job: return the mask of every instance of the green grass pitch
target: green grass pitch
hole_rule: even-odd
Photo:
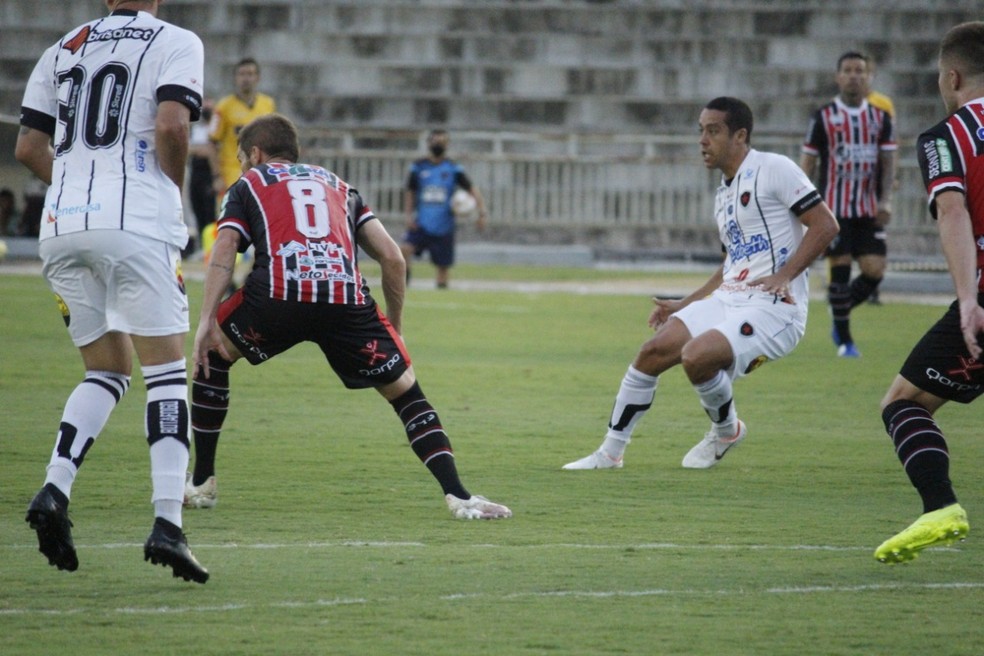
[[[0,652],[6,655],[417,654],[621,654],[796,655],[979,654],[984,652],[984,549],[976,530],[984,513],[982,407],[946,406],[938,415],[953,454],[951,475],[971,522],[970,540],[951,548],[928,551],[912,564],[890,567],[873,560],[873,547],[917,517],[922,507],[893,454],[877,405],[907,351],[943,308],[894,302],[857,308],[853,329],[864,357],[854,362],[835,358],[825,305],[814,302],[806,338],[789,358],[763,367],[735,385],[737,409],[750,428],[748,440],[711,471],[684,471],[679,460],[708,427],[695,395],[678,370],[663,376],[653,409],[639,426],[621,471],[566,472],[560,466],[597,448],[622,374],[647,334],[648,295],[455,290],[464,278],[609,281],[614,291],[628,278],[651,279],[654,291],[678,282],[671,275],[458,267],[448,292],[417,286],[408,293],[404,331],[419,378],[450,434],[465,486],[513,508],[513,520],[465,523],[451,519],[436,483],[414,456],[392,411],[377,393],[345,391],[314,346],[304,345],[256,369],[242,362],[233,370],[231,410],[218,451],[220,501],[216,509],[185,512],[189,544],[213,576],[204,587],[184,582],[142,561],[142,545],[152,524],[148,456],[142,430],[144,391],[137,367],[132,387],[90,452],[74,489],[71,511],[81,568],[72,574],[48,566],[23,515],[41,482],[64,401],[83,371],[51,296],[38,276],[0,275]],[[196,321],[202,283],[191,280],[192,319]]]

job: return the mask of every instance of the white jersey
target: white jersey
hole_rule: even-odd
[[[726,253],[721,291],[757,294],[745,283],[777,272],[798,249],[806,229],[797,217],[822,201],[818,191],[802,170],[786,156],[752,150],[747,154],[734,178],[729,182],[723,180],[715,196],[715,216]],[[808,302],[808,272],[804,271],[788,284],[790,292],[804,313]]]
[[[29,80],[22,106],[20,124],[53,135],[55,158],[40,229],[40,240],[75,232],[100,229],[126,230],[184,248],[189,234],[182,217],[181,190],[160,169],[155,141],[155,121],[158,103],[169,99],[189,106],[192,120],[200,117],[203,83],[204,57],[202,42],[194,33],[163,21],[146,12],[120,10],[76,28],[44,52]]]

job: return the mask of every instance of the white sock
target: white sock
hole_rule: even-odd
[[[188,387],[185,360],[160,365],[141,368],[147,387],[146,428],[148,442],[150,447],[151,474],[153,486],[152,500],[156,516],[164,518],[178,526],[182,526],[181,504],[183,500],[185,476],[189,460],[189,430]]]
[[[66,401],[55,445],[48,465],[45,482],[54,485],[70,499],[72,486],[86,454],[105,425],[112,411],[129,387],[130,377],[119,373],[99,371],[87,371],[83,381],[79,383]]]
[[[713,428],[719,438],[732,438],[738,431],[738,420],[733,397],[732,380],[722,371],[718,371],[717,375],[708,381],[694,386],[702,406],[712,422]]]
[[[640,371],[630,364],[622,381],[614,403],[608,428],[601,450],[614,459],[621,458],[629,442],[635,426],[652,404],[658,382],[658,376],[651,376]]]

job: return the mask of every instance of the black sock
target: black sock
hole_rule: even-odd
[[[852,308],[863,303],[875,293],[883,278],[872,278],[862,273],[853,280],[850,286],[850,304]]]
[[[883,412],[882,418],[888,433],[895,445],[896,453],[913,485],[921,496],[925,514],[958,502],[949,477],[949,454],[944,436],[930,413],[921,404],[906,400],[898,400],[888,405]]]
[[[830,266],[830,283],[828,287],[828,301],[831,307],[834,329],[841,344],[853,342],[849,325],[849,317],[851,306],[850,265]]]
[[[439,417],[424,395],[419,385],[416,383],[400,397],[390,402],[404,426],[412,449],[440,484],[445,494],[452,494],[458,498],[467,499],[471,496],[465,489],[459,479],[449,439],[444,431]]]
[[[229,369],[233,365],[214,352],[208,352],[210,375],[206,380],[201,372],[197,370],[192,385],[192,394],[191,423],[195,446],[195,463],[192,482],[196,486],[202,484],[215,473],[215,460],[218,440],[229,406]]]

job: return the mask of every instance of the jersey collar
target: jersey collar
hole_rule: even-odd
[[[866,98],[863,98],[860,105],[855,107],[849,106],[845,103],[839,95],[834,97],[834,101],[840,109],[846,112],[854,114],[860,113],[866,111],[868,108],[868,102]]]

